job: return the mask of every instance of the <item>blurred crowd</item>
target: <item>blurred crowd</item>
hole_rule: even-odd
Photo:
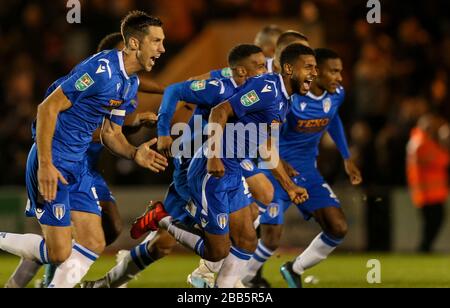
[[[344,85],[347,90],[347,100],[341,112],[350,138],[353,152],[363,172],[368,202],[378,203],[377,211],[382,211],[384,202],[389,206],[389,189],[398,185],[405,185],[406,146],[411,131],[420,117],[431,111],[439,112],[446,121],[450,120],[450,20],[448,16],[450,1],[382,1],[382,24],[369,24],[366,20],[368,9],[364,0],[323,0],[309,1],[285,0],[81,0],[81,25],[71,25],[66,22],[66,0],[3,0],[0,9],[0,57],[1,61],[0,100],[0,185],[23,185],[27,153],[31,144],[30,126],[46,88],[57,78],[65,74],[76,64],[91,53],[104,35],[118,30],[121,18],[130,10],[142,9],[162,18],[167,38],[167,53],[158,64],[159,68],[192,39],[209,21],[217,19],[284,17],[298,19],[298,30],[310,37],[313,48],[326,46],[337,50],[342,56],[345,64]],[[330,164],[339,158],[336,151],[324,141],[323,170],[329,179],[342,177],[341,164]],[[128,184],[151,183],[154,178],[139,172],[139,176],[126,176]],[[116,172],[133,172],[131,168],[117,168]]]

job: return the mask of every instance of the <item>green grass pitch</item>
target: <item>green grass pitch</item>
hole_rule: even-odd
[[[332,288],[341,288],[345,287],[354,288],[393,287],[450,287],[450,256],[440,255],[399,255],[373,254],[335,254],[325,261],[305,274],[303,278],[313,275],[320,281],[316,284],[305,284],[305,287]],[[135,280],[130,283],[128,287],[145,288],[154,288],[158,287],[167,288],[189,287],[186,283],[186,276],[198,265],[198,258],[190,255],[173,255],[152,265]],[[283,288],[287,286],[279,273],[279,266],[295,256],[282,254],[269,261],[265,267],[264,274],[275,288]],[[2,253],[0,257],[0,283],[2,287],[14,269],[19,259]],[[95,279],[100,277],[115,264],[114,256],[104,256],[95,263],[86,279]],[[366,279],[368,271],[367,262],[371,259],[378,259],[381,263],[381,284],[369,284]],[[42,272],[37,277],[41,277]]]

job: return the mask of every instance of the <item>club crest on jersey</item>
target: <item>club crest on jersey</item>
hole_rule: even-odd
[[[95,83],[94,81],[88,73],[86,73],[78,79],[75,84],[75,87],[77,90],[82,92],[86,90],[90,87]]]
[[[204,80],[199,80],[201,81],[196,81],[192,82],[190,88],[194,91],[200,91],[205,89],[206,87],[206,81]]]
[[[232,77],[232,72],[231,68],[227,67],[227,68],[222,69],[221,74],[224,78],[228,78]]]
[[[223,230],[225,229],[228,223],[228,214],[227,214],[223,213],[225,214],[219,214],[217,217],[217,222],[219,227]]]
[[[247,171],[252,171],[254,170],[254,166],[253,162],[247,159],[243,160],[240,164],[243,169]]]
[[[110,102],[110,106],[113,107],[118,107],[124,102],[121,100],[117,100],[111,99]]]
[[[241,104],[247,107],[251,106],[260,101],[260,99],[256,92],[253,90],[241,97]]]
[[[271,203],[267,209],[267,211],[270,217],[273,218],[274,218],[278,216],[280,211],[279,210],[279,205],[275,203]]]
[[[332,103],[330,98],[326,98],[323,102],[323,109],[325,113],[329,113],[331,109]]]
[[[57,218],[58,220],[62,220],[62,219],[65,215],[65,205],[63,204],[56,204],[54,205],[53,206],[53,213],[56,219]]]

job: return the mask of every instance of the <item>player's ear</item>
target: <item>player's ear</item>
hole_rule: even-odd
[[[131,50],[138,50],[139,48],[140,43],[138,39],[134,37],[131,37],[129,40],[129,45]]]
[[[283,66],[283,72],[288,75],[290,76],[293,75],[293,66],[291,64],[287,63],[286,62]]]
[[[236,69],[235,69],[238,76],[239,77],[243,77],[247,76],[247,72],[245,68],[242,66],[237,66]]]

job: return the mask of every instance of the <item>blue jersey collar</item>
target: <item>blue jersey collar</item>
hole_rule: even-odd
[[[284,81],[281,75],[279,74],[278,73],[279,80],[280,78],[281,88],[283,93],[286,99],[289,100],[290,98],[290,97],[287,92],[284,82]]]
[[[305,95],[313,99],[318,101],[324,99],[324,98],[328,93],[329,92],[325,91],[324,92],[320,97],[316,96],[310,92],[309,92]]]
[[[123,51],[118,51],[118,55],[119,65],[122,72],[126,79],[129,79],[129,77],[126,71],[124,66],[123,55]]]

